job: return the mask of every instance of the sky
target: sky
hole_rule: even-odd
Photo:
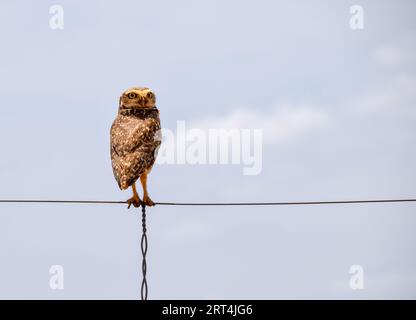
[[[157,202],[315,201],[320,200],[414,198],[416,194],[416,2],[408,0],[315,1],[206,1],[18,1],[0,3],[0,144],[0,199],[23,199],[125,200],[131,196],[130,191],[120,191],[112,173],[109,149],[109,130],[117,112],[119,95],[128,87],[146,85],[155,91],[163,128],[177,134],[179,121],[184,121],[188,129],[258,129],[262,131],[261,170],[255,175],[244,175],[245,164],[156,163],[148,180],[150,196]],[[147,209],[149,250],[147,255],[149,299],[416,299],[416,206],[411,203],[260,207],[200,207],[158,206]],[[141,258],[139,243],[141,232],[140,212],[118,205],[0,204],[0,299],[136,299],[140,296]],[[64,13],[64,29],[51,29],[51,5],[60,5]],[[57,265],[62,267],[64,288],[52,289],[50,268]],[[361,29],[351,29],[352,5],[361,5],[364,21]],[[363,286],[352,289],[350,267],[360,266]]]

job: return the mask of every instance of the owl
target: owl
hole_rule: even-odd
[[[111,157],[113,172],[116,180],[121,190],[132,187],[133,196],[127,200],[128,208],[133,204],[134,207],[138,207],[143,204],[147,206],[153,206],[154,202],[150,199],[147,188],[147,178],[156,159],[158,149],[161,143],[160,134],[161,129],[158,109],[156,107],[156,98],[154,93],[149,88],[141,87],[133,87],[123,92],[119,100],[119,104],[118,113],[111,127],[110,133],[111,145]],[[139,178],[143,189],[143,199],[141,200],[136,189],[136,182]]]

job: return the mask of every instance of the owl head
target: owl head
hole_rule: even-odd
[[[156,102],[156,98],[154,93],[149,88],[143,87],[132,87],[123,92],[120,98],[119,105],[120,108],[129,109],[147,109],[155,107]]]

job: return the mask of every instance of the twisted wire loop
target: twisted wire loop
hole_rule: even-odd
[[[146,277],[147,268],[146,259],[147,250],[148,246],[147,238],[146,217],[146,213],[145,206],[146,205],[142,204],[142,233],[141,242],[142,264],[142,273],[141,294],[141,300],[147,300],[148,291],[148,287]]]

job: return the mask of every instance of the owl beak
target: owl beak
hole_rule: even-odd
[[[146,105],[146,99],[144,97],[140,97],[139,104],[143,107],[147,106]]]

